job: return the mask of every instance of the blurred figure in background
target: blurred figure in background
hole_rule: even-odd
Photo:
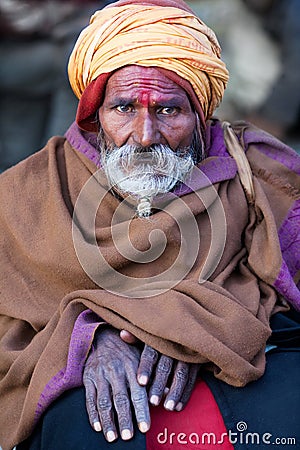
[[[273,85],[270,93],[261,107],[256,110],[250,120],[281,139],[287,141],[300,152],[300,92],[299,88],[300,72],[300,0],[244,0],[250,7],[261,16],[265,28],[276,43],[280,51],[281,59],[281,70],[279,75]]]
[[[226,120],[237,120],[255,110],[262,105],[269,94],[272,87],[280,73],[280,58],[279,51],[267,32],[262,26],[260,21],[256,14],[250,10],[243,0],[229,0],[225,2],[221,0],[200,0],[189,2],[196,12],[214,29],[221,43],[223,58],[229,68],[231,75],[223,101],[217,111],[218,116]]]
[[[66,59],[81,29],[86,25],[87,19],[92,12],[110,2],[106,1],[84,1],[26,0],[0,0],[0,155],[0,172],[22,160],[35,150],[38,150],[45,145],[50,136],[64,133],[73,120],[77,105],[77,100],[70,87],[66,73]]]
[[[189,0],[189,4],[211,27],[215,29],[223,50],[223,57],[232,75],[228,85],[224,99],[217,112],[218,116],[226,120],[235,120],[243,117],[287,142],[299,151],[300,149],[299,112],[300,94],[298,86],[300,75],[300,0],[226,0]]]

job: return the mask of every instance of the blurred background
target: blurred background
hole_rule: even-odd
[[[217,116],[224,120],[232,120],[245,119],[264,129],[290,145],[300,151],[300,35],[300,0],[195,0],[188,2],[195,12],[216,32],[222,48],[222,58],[226,63],[230,73],[230,80],[221,106],[216,112]]]
[[[66,0],[0,0],[0,172],[8,168],[44,146],[50,136],[63,134],[75,118],[77,101],[69,85],[66,68],[69,55],[81,29],[87,25],[91,13],[112,1]],[[227,64],[231,77],[224,99],[216,114],[220,119],[231,121],[245,119],[270,132],[300,152],[300,90],[298,86],[300,79],[300,0],[190,0],[186,3],[216,32],[223,50],[223,59]]]

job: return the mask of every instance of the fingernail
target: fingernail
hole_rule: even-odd
[[[156,395],[152,395],[150,399],[150,403],[155,406],[159,405],[160,398]]]
[[[140,422],[138,425],[139,428],[142,433],[144,433],[148,431],[149,430],[149,426],[147,422]]]
[[[167,395],[170,389],[167,387],[164,389],[164,395]]]
[[[178,412],[182,410],[183,406],[183,405],[180,401],[176,406],[175,408],[177,412],[178,410]]]
[[[138,378],[138,380],[139,384],[145,386],[148,382],[148,376],[144,375],[140,375]]]
[[[175,404],[176,403],[172,400],[168,400],[164,405],[165,409],[172,411],[173,411]]]
[[[102,430],[100,422],[96,422],[93,424],[95,431],[100,432]]]
[[[107,432],[106,437],[107,441],[110,442],[114,441],[116,439],[116,435],[115,432],[110,430],[110,431]]]
[[[121,431],[121,436],[123,440],[128,440],[132,438],[132,434],[131,430],[127,429],[125,429]]]

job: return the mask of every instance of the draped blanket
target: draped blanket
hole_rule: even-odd
[[[1,175],[0,180],[1,267],[0,304],[0,445],[6,450],[26,438],[47,406],[64,391],[82,383],[82,370],[96,330],[104,322],[130,331],[141,340],[163,353],[184,361],[201,363],[218,378],[235,386],[241,386],[260,377],[264,373],[266,341],[270,335],[269,318],[274,312],[288,308],[287,301],[299,309],[299,225],[300,171],[299,156],[267,134],[241,123],[234,128],[247,153],[254,174],[255,202],[249,206],[238,176],[236,163],[226,152],[221,125],[214,120],[207,129],[208,158],[201,163],[188,185],[179,188],[176,195],[162,198],[150,220],[137,218],[130,202],[123,202],[107,191],[105,178],[93,161],[98,158],[90,137],[81,135],[75,124],[67,134],[67,138],[53,137],[44,149]]]

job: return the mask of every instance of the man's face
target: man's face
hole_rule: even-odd
[[[157,69],[129,66],[118,71],[112,75],[107,84],[104,101],[99,111],[99,118],[101,125],[101,131],[99,135],[99,143],[102,159],[102,165],[113,190],[123,197],[130,195],[134,197],[138,203],[137,209],[140,216],[145,217],[150,215],[152,199],[157,195],[171,191],[177,183],[183,181],[194,165],[196,116],[192,109],[187,95],[183,89],[160,73]]]
[[[148,68],[136,66],[128,66],[117,71],[109,78],[106,88],[104,101],[99,111],[99,118],[107,142],[120,147],[126,144],[137,145],[144,147],[148,147],[154,144],[166,144],[173,150],[190,146],[192,142],[196,119],[186,92],[179,86],[167,78],[155,68]]]

